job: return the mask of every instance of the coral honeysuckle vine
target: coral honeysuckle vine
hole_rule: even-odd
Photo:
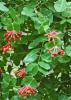
[[[71,100],[71,1],[69,0],[1,0],[0,3],[0,100]]]
[[[11,45],[10,41],[13,40],[13,42],[16,42],[16,39],[21,39],[21,34],[23,33],[19,32],[16,32],[14,29],[13,31],[9,31],[6,33],[5,33],[4,37],[6,41],[7,39],[8,43],[6,45],[2,46],[2,52],[4,53],[8,53],[11,49],[14,50],[14,46]],[[19,91],[19,95],[22,95],[24,92],[24,97],[26,97],[30,95],[31,94],[36,94],[37,90],[36,88],[33,88],[27,85],[23,86]],[[54,46],[53,47],[48,49],[49,54],[51,51],[51,56],[54,57],[54,56],[58,57],[58,53],[61,53],[59,54],[64,55],[64,51],[57,46]],[[61,33],[56,32],[53,31],[53,32],[48,33],[43,36],[48,36],[48,42],[51,42],[52,41],[54,45],[55,45],[55,38],[59,39],[60,41],[60,39],[57,35],[62,33],[60,32]],[[24,68],[22,69],[21,69],[17,72],[17,76],[21,77],[22,79],[27,77],[25,76],[26,74],[26,69]]]

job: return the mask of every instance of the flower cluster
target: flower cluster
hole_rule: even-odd
[[[61,34],[61,32],[57,32],[53,31],[51,32],[50,32],[44,35],[44,36],[48,36],[48,42],[52,41],[54,44],[54,46],[52,48],[48,49],[48,52],[51,52],[51,56],[53,57],[56,56],[56,58],[59,54],[64,55],[64,51],[57,46],[55,46],[55,42],[56,44],[55,39],[55,38],[59,40],[60,40],[60,37],[57,35]]]
[[[21,39],[22,32],[21,34],[21,32],[17,32],[14,30],[12,31],[10,31],[6,32],[4,36],[5,40],[9,41],[13,40],[15,43],[17,39]]]
[[[7,31],[4,36],[5,40],[7,40],[8,43],[5,45],[1,47],[3,48],[1,48],[4,53],[8,53],[10,50],[14,50],[14,48],[11,44],[11,40],[13,40],[15,43],[17,39],[21,39],[22,33],[21,32],[17,32],[14,30],[10,31]]]
[[[20,97],[23,93],[25,97],[26,97],[32,94],[36,94],[37,90],[36,88],[33,88],[27,85],[23,86],[19,91],[19,93]],[[26,71],[25,68],[23,68],[19,70],[17,74],[19,77],[24,78],[25,78]]]
[[[61,34],[61,32],[57,32],[53,31],[54,32],[50,32],[44,35],[44,36],[48,36],[48,42],[51,41],[53,41],[54,45],[55,43],[55,38],[59,40],[60,40],[59,36],[57,35]]]
[[[19,70],[17,74],[19,77],[24,78],[25,76],[26,71],[25,68],[23,68]]]
[[[23,86],[19,91],[19,95],[25,94],[24,95],[25,97],[31,95],[32,94],[36,94],[37,93],[37,89],[36,88],[32,88],[32,87],[25,85],[27,86]]]
[[[51,56],[53,57],[56,56],[57,58],[59,52],[61,55],[64,55],[64,51],[56,46],[55,46],[52,48],[48,49],[48,52],[51,52]]]
[[[9,51],[14,49],[14,45],[13,47],[9,41],[6,45],[2,46],[2,48],[1,48],[3,53],[8,53]]]

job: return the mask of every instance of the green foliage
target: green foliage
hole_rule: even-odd
[[[0,2],[0,11],[7,12],[10,10],[6,7],[4,2]]]
[[[1,0],[0,3],[0,100],[71,100],[71,1],[69,0]],[[19,90],[26,85],[27,85],[38,90],[36,94],[32,94],[26,97],[24,95],[20,96],[19,94]],[[4,53],[3,50],[6,50],[6,47],[4,47],[9,41],[13,47],[14,45],[14,52],[10,50],[8,53]],[[18,74],[19,72],[23,67],[25,70],[22,77]],[[16,33],[14,33],[10,36],[8,33],[6,37],[5,34],[10,31],[14,32],[14,29]],[[17,35],[18,31],[22,34],[21,36]],[[54,53],[59,54],[55,56],[51,54]],[[59,50],[63,50],[65,52],[63,52]],[[11,39],[13,40],[7,40],[9,39],[7,38]],[[8,50],[8,46],[7,45],[7,50]],[[52,35],[49,33],[53,33]],[[12,41],[15,40],[16,37],[16,41]],[[48,34],[47,35],[47,36],[44,35]],[[23,72],[19,73],[22,74],[22,73]]]
[[[45,70],[49,70],[50,68],[49,64],[48,64],[44,62],[40,62],[42,61],[38,62],[39,66],[45,69]]]
[[[71,57],[71,45],[69,45],[66,47],[66,51],[67,55]]]
[[[39,49],[34,49],[36,50],[32,50],[24,59],[24,63],[27,64],[28,64],[35,61],[37,59],[38,55],[37,54],[39,51]]]
[[[67,3],[66,0],[58,0],[57,2],[56,0],[54,7],[57,12],[62,12],[66,10]]]
[[[71,10],[70,12],[71,8],[71,2],[67,2],[67,6],[66,9],[62,14],[62,16],[67,17],[71,17]]]

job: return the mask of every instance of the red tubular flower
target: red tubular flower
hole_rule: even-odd
[[[2,46],[2,52],[7,53],[11,50],[10,49],[14,50],[14,45],[13,47],[9,41],[6,45]]]
[[[45,34],[43,35],[45,36],[52,36],[52,32],[49,33]]]
[[[31,92],[30,88],[29,90],[28,88],[27,93],[30,94]]]
[[[55,55],[54,51],[51,55],[53,58]]]
[[[50,32],[44,35],[45,36],[46,36],[50,37],[55,36],[59,34],[61,34],[61,32],[57,32],[53,31],[51,32]]]
[[[58,57],[58,53],[56,53],[55,56]]]
[[[31,94],[36,94],[37,91],[36,88],[32,88],[31,92],[33,93]]]
[[[64,51],[63,50],[59,50],[59,52],[62,54],[60,55],[64,55]]]
[[[47,52],[51,52],[51,56],[54,57],[54,56],[58,57],[58,53],[61,53],[59,54],[64,55],[64,51],[59,48],[56,46],[47,50],[49,51]]]
[[[17,74],[18,76],[24,78],[25,76],[26,71],[25,68],[22,68],[22,70],[21,68]]]
[[[19,95],[22,95],[26,88],[26,86],[22,87],[19,91]]]
[[[28,96],[27,95],[27,93],[24,93],[24,97]]]
[[[51,55],[53,58],[54,56],[58,57],[58,53],[54,53],[54,51]]]
[[[4,36],[5,40],[9,41],[12,40],[15,42],[16,42],[16,39],[21,39],[22,33],[21,32],[17,32],[14,30],[12,31],[10,31],[6,32]]]
[[[51,32],[50,32],[46,34],[44,34],[44,36],[48,36],[48,42],[52,41],[55,45],[55,38],[59,40],[60,40],[60,36],[59,38],[58,35],[61,34],[61,32],[57,32],[53,31]]]
[[[50,51],[54,48],[50,48],[49,50],[48,48],[48,52],[52,52]]]
[[[23,86],[19,91],[19,95],[25,94],[23,95],[25,96],[29,96],[31,94],[36,94],[37,90],[36,88],[33,88],[29,86]]]

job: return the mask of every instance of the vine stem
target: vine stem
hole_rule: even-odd
[[[12,22],[12,28],[14,31],[14,26]]]

